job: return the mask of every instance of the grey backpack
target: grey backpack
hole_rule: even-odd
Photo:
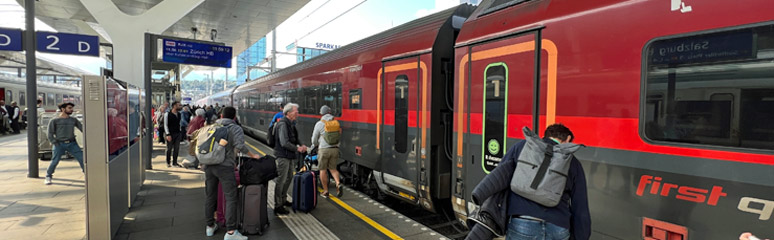
[[[510,187],[512,191],[521,196],[547,207],[554,207],[560,202],[567,180],[570,164],[574,154],[581,146],[573,143],[565,143],[554,145],[550,145],[546,143],[535,133],[528,128],[524,126],[523,131],[526,143],[522,151],[518,157],[517,165],[510,183]]]
[[[198,133],[196,137],[196,142],[197,146],[196,151],[196,156],[200,163],[206,165],[219,165],[225,161],[226,147],[219,144],[221,139],[228,139],[228,125],[226,126],[216,123],[211,125],[205,126],[198,130]]]

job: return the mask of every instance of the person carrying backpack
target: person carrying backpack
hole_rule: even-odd
[[[240,239],[244,240],[249,239],[237,232],[237,203],[238,199],[236,178],[234,173],[236,165],[237,151],[253,158],[261,158],[258,154],[252,153],[245,144],[243,128],[233,123],[236,116],[236,110],[232,107],[226,107],[223,112],[222,117],[211,127],[199,130],[209,130],[213,132],[209,134],[203,134],[200,132],[199,136],[206,139],[202,140],[201,138],[197,140],[198,147],[197,152],[197,156],[202,164],[205,164],[205,191],[206,195],[205,208],[205,216],[207,223],[205,234],[208,236],[213,236],[218,227],[215,221],[214,214],[217,208],[218,190],[218,184],[221,183],[226,202],[226,212],[225,210],[227,234],[224,237],[225,240],[234,239]],[[219,155],[208,155],[208,153],[215,153],[224,154],[216,158],[212,158]],[[227,130],[224,134],[222,129]],[[201,146],[207,145],[206,149]],[[208,140],[212,143],[206,144]]]
[[[504,190],[508,196],[500,198],[502,202],[497,202],[493,204],[504,204],[507,208],[505,217],[480,221],[492,229],[505,229],[506,239],[512,240],[529,239],[568,240],[566,239],[589,240],[591,233],[591,220],[588,206],[587,189],[584,171],[581,164],[572,154],[582,146],[571,143],[574,137],[570,129],[560,123],[547,126],[542,139],[525,127],[523,131],[525,138],[509,149],[498,166],[475,187],[472,193],[473,202],[480,205]],[[482,206],[479,215],[496,216],[502,215],[494,212],[482,213],[487,206]],[[471,234],[467,239],[479,239],[484,236]]]
[[[326,105],[323,105],[320,110],[321,120],[317,122],[314,128],[312,136],[312,145],[311,150],[318,146],[318,157],[321,182],[324,190],[321,196],[327,198],[329,194],[328,187],[329,180],[327,170],[329,170],[333,176],[336,183],[336,196],[340,197],[344,194],[341,188],[340,175],[336,168],[339,157],[339,143],[341,132],[342,132],[338,121],[331,114],[331,108]]]

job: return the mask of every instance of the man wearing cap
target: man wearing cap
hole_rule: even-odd
[[[67,151],[76,158],[82,170],[84,169],[82,151],[80,147],[75,140],[74,131],[76,127],[83,132],[83,128],[81,124],[77,119],[69,116],[73,113],[74,103],[64,103],[59,106],[61,113],[58,117],[51,120],[48,126],[48,138],[53,147],[53,156],[47,171],[44,183],[48,185],[52,184],[52,177],[62,155]]]

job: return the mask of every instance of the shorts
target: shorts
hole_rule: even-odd
[[[320,148],[318,151],[319,170],[335,170],[338,162],[339,156],[339,148]]]

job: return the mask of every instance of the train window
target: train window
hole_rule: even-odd
[[[643,107],[642,132],[647,139],[666,142],[674,142],[718,146],[774,150],[774,125],[769,123],[774,117],[774,46],[774,24],[723,31],[660,39],[652,42],[646,48],[644,76],[645,88]]]
[[[56,103],[64,103],[63,98],[61,94],[56,94]]]
[[[508,69],[506,63],[500,62],[489,64],[486,68],[484,73],[485,77],[483,97],[484,95],[484,104],[483,108],[485,113],[483,117],[484,138],[482,140],[482,149],[484,160],[482,163],[487,171],[493,170],[501,160],[506,150],[506,138],[507,115],[506,115],[508,92]]]
[[[341,112],[341,83],[333,83],[335,84],[330,84],[323,87],[322,92],[322,103],[330,107],[334,116],[340,116]]]
[[[319,114],[319,109],[322,105],[320,100],[321,88],[319,85],[314,87],[309,87],[302,89],[303,93],[302,98],[301,108],[300,112],[304,114],[311,114],[315,115]]]
[[[42,105],[45,106],[47,106],[49,103],[46,102],[46,93],[39,93],[38,95],[38,99],[42,101]]]
[[[19,102],[20,106],[26,106],[26,95],[24,91],[20,91],[19,94]]]
[[[351,90],[349,92],[349,109],[362,109],[361,100],[361,96],[362,90],[360,87],[359,89]]]
[[[399,75],[395,81],[395,150],[400,153],[407,153],[408,128],[408,118],[409,88],[409,84],[407,75]]]
[[[5,101],[9,106],[13,101],[13,94],[12,90],[6,90]]]
[[[56,99],[55,94],[51,93],[47,94],[47,101],[49,104],[50,105],[55,106],[59,104],[59,102],[56,102]]]

